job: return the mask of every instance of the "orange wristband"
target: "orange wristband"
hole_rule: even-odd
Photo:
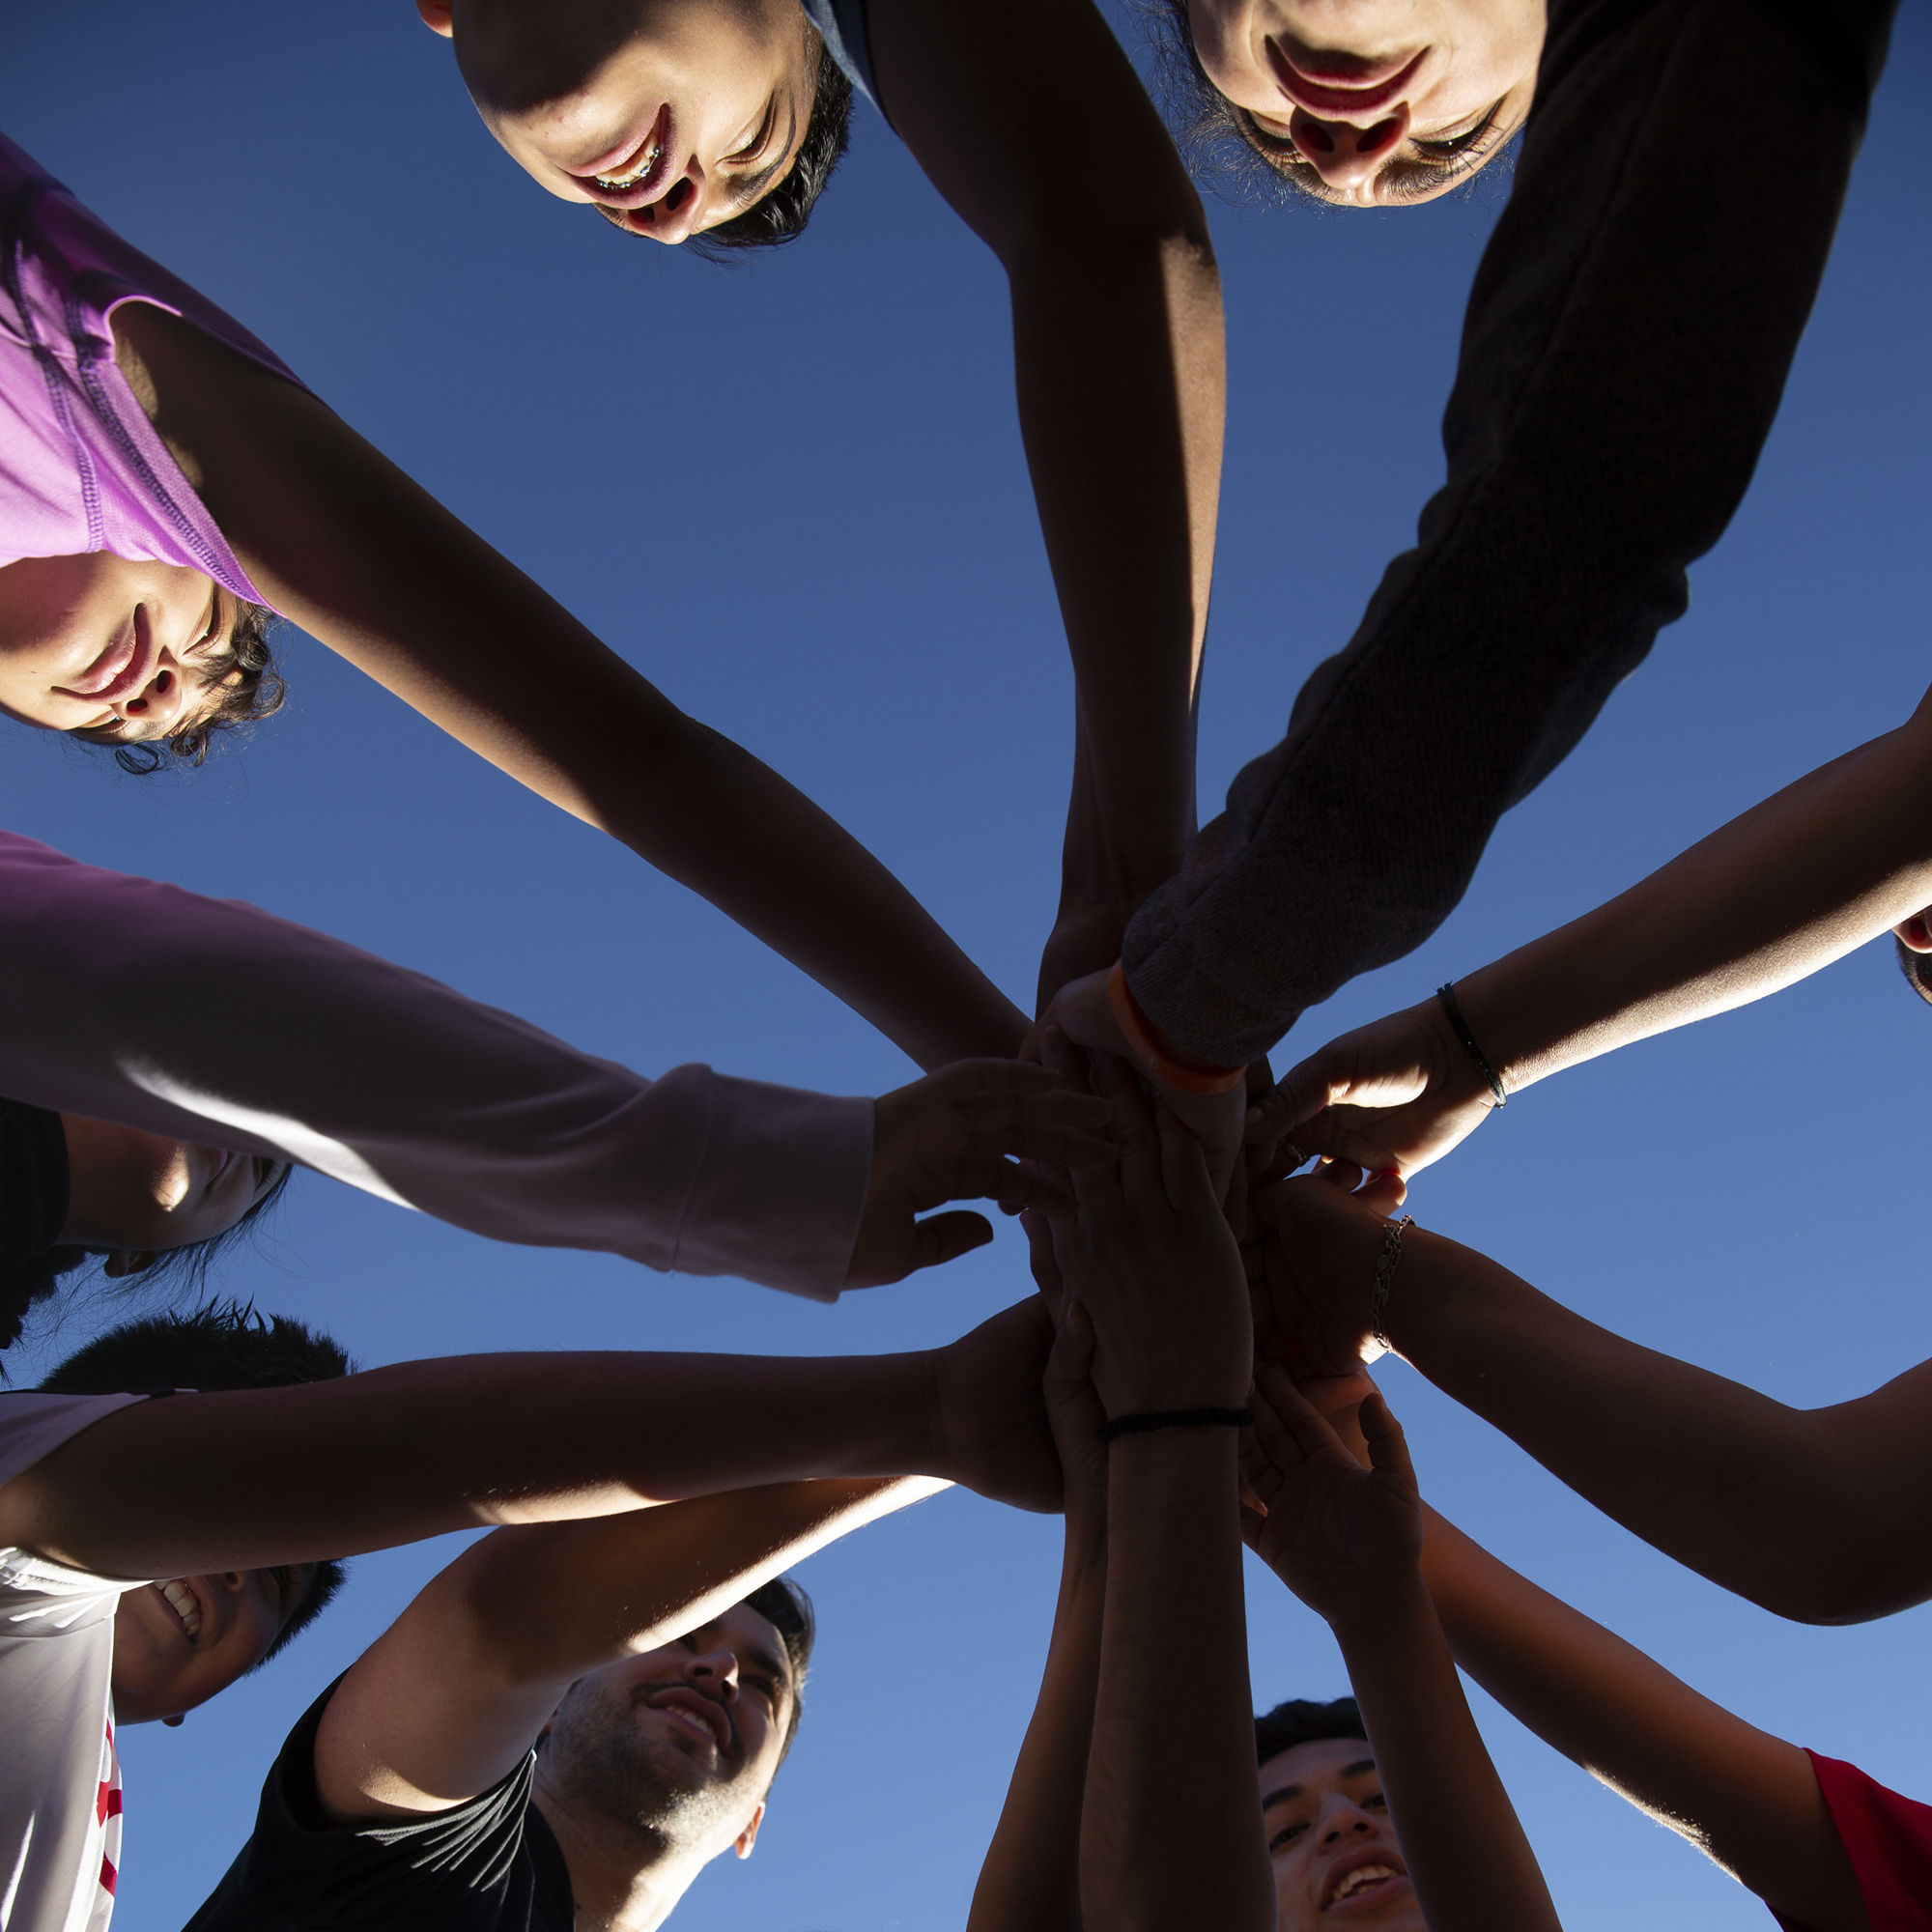
[[[1140,1055],[1159,1080],[1180,1092],[1195,1095],[1215,1095],[1231,1092],[1244,1084],[1246,1068],[1221,1069],[1191,1066],[1177,1060],[1162,1044],[1134,1001],[1126,981],[1122,963],[1118,960],[1110,971],[1107,986],[1109,1004],[1116,1022],[1130,1046]]]

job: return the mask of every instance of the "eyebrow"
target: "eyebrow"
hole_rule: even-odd
[[[1265,1797],[1262,1803],[1263,1814],[1279,1804],[1303,1796],[1304,1786],[1292,1783],[1279,1788]],[[1377,1767],[1373,1757],[1367,1757],[1344,1766],[1338,1776],[1346,1778],[1376,1771]]]
[[[726,220],[746,211],[759,199],[794,160],[794,143],[798,130],[798,105],[795,96],[789,103],[789,121],[785,138],[776,158],[754,174],[745,177],[726,204],[729,211]]]
[[[773,1652],[761,1644],[754,1643],[744,1646],[743,1661],[748,1662],[756,1670],[770,1677],[787,1691],[791,1690],[791,1681],[788,1669],[781,1663]]]

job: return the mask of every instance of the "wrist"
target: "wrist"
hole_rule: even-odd
[[[1410,1571],[1378,1580],[1374,1588],[1323,1614],[1352,1674],[1357,1662],[1385,1657],[1392,1648],[1407,1644],[1437,1627],[1436,1613],[1425,1584],[1419,1559]]]
[[[1108,975],[1106,990],[1109,1007],[1121,1033],[1156,1080],[1186,1094],[1210,1095],[1232,1092],[1245,1084],[1245,1067],[1217,1067],[1180,1054],[1169,1044],[1141,1010],[1128,984],[1123,964],[1117,960]]]

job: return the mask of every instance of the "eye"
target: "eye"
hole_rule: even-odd
[[[1502,106],[1500,99],[1470,128],[1450,136],[1411,139],[1411,144],[1419,154],[1435,160],[1454,160],[1469,156],[1476,146],[1493,127]]]
[[[1272,1835],[1268,1842],[1268,1849],[1271,1854],[1289,1844],[1305,1833],[1308,1828],[1306,1821],[1287,1825]]]
[[[753,159],[761,153],[769,140],[775,125],[778,101],[775,95],[768,102],[762,121],[753,140],[743,149],[724,157],[728,162],[745,162]]]

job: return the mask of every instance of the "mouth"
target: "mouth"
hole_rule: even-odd
[[[1338,1862],[1328,1875],[1320,1908],[1325,1913],[1332,1910],[1371,1909],[1391,1899],[1398,1889],[1407,1889],[1409,1884],[1404,1863],[1398,1855],[1386,1850],[1365,1850]]]
[[[1428,54],[1428,49],[1392,61],[1367,63],[1337,55],[1289,54],[1272,39],[1266,43],[1274,77],[1284,96],[1311,115],[1344,118],[1357,122],[1389,106],[1407,93]]]
[[[196,1645],[208,1618],[205,1606],[185,1578],[160,1581],[150,1586],[167,1606],[190,1645]]]
[[[730,1749],[731,1726],[724,1710],[712,1699],[682,1689],[674,1689],[658,1694],[650,1702],[650,1707],[664,1714],[696,1738],[711,1744],[721,1758]]]
[[[137,606],[128,624],[104,651],[68,685],[54,688],[63,695],[99,703],[111,703],[137,693],[151,678],[159,657],[145,606]]]
[[[603,206],[634,210],[661,197],[668,184],[674,132],[668,102],[661,107],[644,138],[603,157],[591,167],[570,170],[579,183]]]

